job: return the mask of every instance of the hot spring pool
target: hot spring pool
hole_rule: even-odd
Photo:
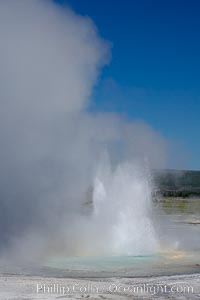
[[[194,251],[187,252],[168,249],[154,255],[148,256],[131,256],[87,257],[54,257],[45,262],[43,266],[43,270],[46,274],[54,276],[69,277],[135,277],[169,275],[195,273],[200,272],[200,265],[197,263],[200,262],[200,252]]]

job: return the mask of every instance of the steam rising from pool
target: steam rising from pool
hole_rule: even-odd
[[[0,0],[0,34],[1,38],[0,57],[0,139],[1,143],[0,152],[1,165],[0,174],[0,257],[13,258],[17,262],[42,259],[52,255],[109,255],[128,254],[135,255],[155,252],[158,245],[153,223],[151,204],[151,179],[147,169],[160,168],[165,163],[165,142],[158,132],[142,121],[132,121],[113,113],[95,111],[92,91],[98,77],[101,67],[108,63],[111,55],[109,43],[101,38],[93,22],[87,17],[80,16],[68,9],[50,0],[22,0],[14,1]]]

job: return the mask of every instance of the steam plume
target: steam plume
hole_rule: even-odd
[[[0,153],[0,254],[9,250],[12,255],[19,252],[23,260],[25,256],[33,257],[38,254],[62,250],[72,252],[77,248],[77,243],[81,243],[81,229],[83,225],[80,211],[94,182],[104,152],[109,157],[111,168],[115,169],[119,165],[124,162],[132,165],[143,166],[148,162],[149,167],[158,167],[165,159],[163,139],[146,124],[142,122],[129,122],[114,114],[100,113],[90,113],[88,109],[92,96],[92,89],[97,79],[101,67],[109,61],[110,54],[109,43],[100,38],[93,22],[89,18],[80,16],[68,9],[64,9],[49,0],[20,0],[16,1],[2,0],[0,6],[0,138],[1,142]]]

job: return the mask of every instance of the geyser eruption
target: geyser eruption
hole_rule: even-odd
[[[109,60],[109,45],[99,37],[95,26],[89,18],[80,16],[68,9],[64,8],[49,0],[23,0],[13,1],[1,0],[0,5],[0,35],[1,39],[0,54],[0,138],[1,142],[0,153],[1,165],[0,174],[0,253],[19,259],[32,259],[58,253],[69,255],[88,253],[124,253],[128,254],[151,253],[156,247],[156,240],[151,219],[151,192],[148,173],[143,162],[148,161],[149,168],[162,166],[165,144],[159,134],[142,122],[130,122],[116,115],[100,112],[92,113],[89,109],[92,96],[92,88],[98,76],[101,67]],[[111,163],[100,163],[102,154],[106,151]],[[83,206],[93,207],[91,211],[85,213]],[[92,185],[94,191],[87,197]]]
[[[98,221],[104,236],[108,236],[109,243],[102,245],[102,247],[107,254],[124,255],[141,255],[153,253],[158,250],[158,242],[152,221],[152,205],[151,201],[152,193],[150,176],[145,168],[139,167],[135,162],[134,166],[130,163],[124,163],[118,165],[115,170],[111,170],[108,166],[105,168],[101,166],[101,171],[98,172],[98,177],[95,177],[93,195],[93,204],[94,206],[93,217],[91,226],[98,226]]]

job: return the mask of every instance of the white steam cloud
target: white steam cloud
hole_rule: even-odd
[[[147,125],[141,122],[128,122],[115,114],[97,113],[90,113],[88,109],[92,96],[92,89],[97,79],[101,67],[108,62],[110,57],[109,44],[99,37],[95,25],[89,18],[83,17],[48,0],[0,0],[0,7],[0,159],[1,163],[0,174],[0,251],[2,255],[6,252],[24,258],[51,252],[63,251],[71,254],[79,252],[84,242],[84,232],[90,227],[82,215],[82,209],[92,196],[92,187],[98,179],[98,172],[104,156],[108,157],[110,173],[114,172],[117,182],[112,184],[111,179],[105,179],[105,185],[110,182],[112,186],[111,193],[113,202],[117,192],[112,189],[120,187],[119,167],[127,164],[133,168],[158,167],[165,161],[165,144],[162,138]],[[100,229],[104,221],[102,215],[98,222],[98,235],[101,235]],[[140,191],[134,196],[134,190],[131,197],[134,203],[140,196]],[[104,199],[104,207],[109,206],[107,196]],[[108,226],[109,217],[106,215],[106,226]],[[121,193],[123,199],[126,195],[125,191]],[[93,227],[93,239],[95,236],[95,227]],[[115,205],[117,211],[121,206]],[[129,184],[131,178],[128,174]],[[133,181],[136,176],[134,171]]]

